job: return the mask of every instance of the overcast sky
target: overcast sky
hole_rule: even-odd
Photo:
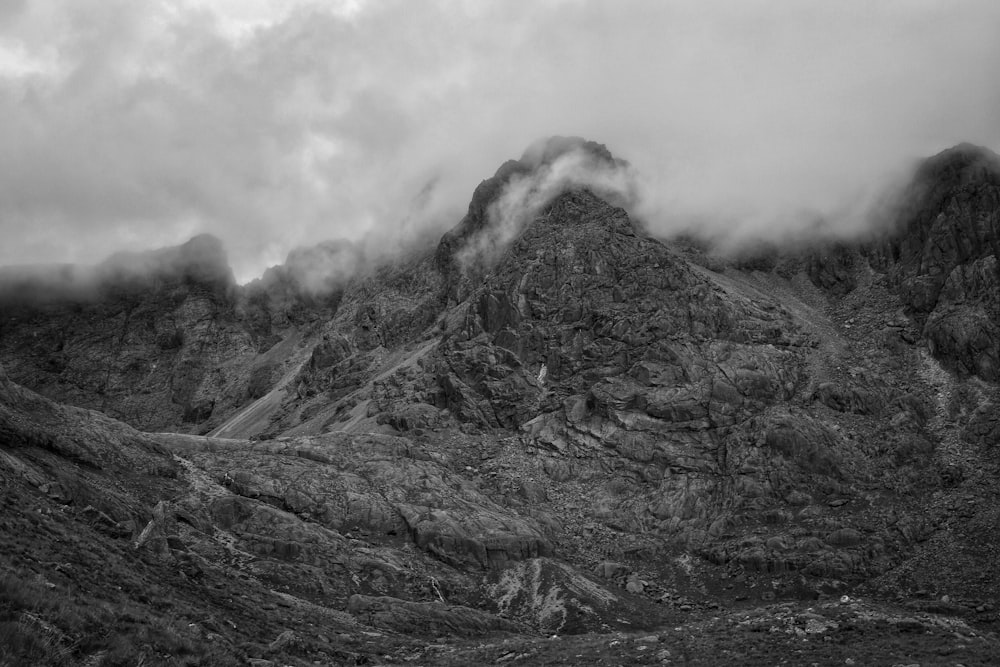
[[[642,214],[653,228],[666,231],[694,218],[746,236],[802,227],[822,214],[847,228],[858,224],[857,205],[911,161],[964,140],[1000,148],[1000,3],[906,0],[713,2],[528,0],[290,2],[261,0],[0,0],[0,264],[99,260],[113,251],[173,245],[203,231],[222,237],[239,280],[255,277],[297,245],[372,233],[395,243],[426,227],[444,230],[460,219],[476,184],[541,136],[577,134],[606,144],[616,155],[631,161],[647,184]]]

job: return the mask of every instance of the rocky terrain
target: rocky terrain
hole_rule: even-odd
[[[466,217],[436,245],[390,263],[369,262],[349,244],[303,249],[250,285],[236,286],[219,241],[203,235],[178,248],[113,257],[97,267],[20,270],[0,274],[0,463],[4,508],[0,516],[0,665],[251,664],[995,664],[1000,661],[998,468],[1000,341],[1000,158],[967,144],[925,160],[870,238],[719,257],[696,241],[653,239],[626,213],[627,197],[567,184],[522,218],[503,219],[505,194],[572,152],[593,169],[623,166],[602,146],[572,138],[538,145],[476,188]]]

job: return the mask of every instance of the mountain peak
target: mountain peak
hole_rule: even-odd
[[[554,162],[560,157],[573,152],[583,152],[594,159],[615,165],[617,164],[626,165],[627,163],[614,157],[605,145],[576,136],[563,136],[556,135],[537,140],[528,147],[518,161],[533,168]]]
[[[74,302],[92,300],[103,289],[129,287],[145,288],[154,283],[190,282],[207,284],[225,289],[236,285],[222,242],[216,236],[201,234],[180,245],[144,251],[115,253],[96,265],[74,264],[48,264],[24,266],[0,267],[0,301],[7,303],[40,303],[65,301]]]
[[[555,199],[567,191],[590,189],[593,198],[606,196],[616,200],[627,199],[632,186],[628,163],[616,157],[602,144],[579,137],[553,136],[536,141],[527,148],[520,159],[506,161],[492,177],[481,182],[474,192],[466,215],[457,226],[443,236],[436,252],[436,264],[446,275],[454,272],[462,262],[459,255],[466,254],[471,246],[497,248],[511,240],[518,232]],[[600,188],[602,192],[594,192],[592,188]]]
[[[1000,184],[1000,156],[989,148],[968,143],[961,143],[924,160],[916,171],[914,181],[918,187],[949,188],[977,183],[990,184]]]
[[[613,231],[630,236],[634,235],[632,224],[625,210],[612,204],[588,188],[582,187],[564,191],[548,203],[541,213],[540,219],[552,224],[577,225],[592,222],[596,222],[608,227]]]
[[[235,283],[221,239],[209,234],[200,234],[182,244],[149,251],[116,253],[97,265],[96,269],[100,282],[182,278],[200,282],[220,282],[228,285]]]

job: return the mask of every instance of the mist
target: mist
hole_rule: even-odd
[[[554,137],[534,144],[520,160],[527,170],[511,174],[495,199],[486,209],[486,224],[459,247],[456,259],[463,270],[491,265],[503,251],[542,211],[557,195],[569,189],[586,188],[613,204],[631,207],[636,206],[640,200],[636,175],[626,161],[595,152],[604,147],[588,147],[574,138]],[[546,149],[552,150],[553,155],[545,156]]]
[[[541,136],[578,135],[601,143],[630,164],[628,187],[639,193],[630,210],[650,232],[664,236],[696,227],[722,244],[864,232],[870,205],[916,161],[962,141],[1000,148],[1000,42],[995,37],[1000,5],[993,2],[666,2],[645,0],[623,3],[554,0],[546,2],[233,2],[101,0],[28,0],[3,5],[0,27],[0,194],[0,264],[96,262],[111,254],[179,244],[202,232],[221,238],[238,282],[248,282],[301,247],[339,238],[389,252],[445,231],[461,220],[475,186]],[[496,215],[514,230],[548,185],[520,182],[504,202],[519,205]]]

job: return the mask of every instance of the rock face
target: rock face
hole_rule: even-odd
[[[1000,378],[1000,332],[997,328],[1000,317],[1000,270],[997,263],[1000,252],[1000,157],[986,149],[964,144],[928,159],[917,172],[904,197],[892,234],[875,252],[876,266],[886,272],[899,291],[901,300],[920,325],[933,353],[957,370],[994,381]]]
[[[149,500],[145,497],[149,488],[174,492],[179,486],[176,480],[181,470],[168,451],[145,435],[100,413],[54,403],[14,383],[4,374],[0,372],[0,466],[7,481],[26,485],[56,502],[84,509],[107,529],[129,536],[150,512]]]
[[[467,292],[482,275],[482,271],[495,261],[496,255],[502,252],[507,234],[494,234],[492,227],[499,226],[497,206],[504,195],[520,179],[526,179],[548,168],[561,158],[574,155],[586,170],[619,169],[627,168],[627,163],[614,157],[604,145],[574,137],[556,137],[534,143],[519,160],[511,160],[502,165],[494,176],[482,182],[474,191],[466,216],[451,230],[442,237],[434,256],[436,268],[446,277],[446,291],[451,299],[461,300],[467,296]],[[614,198],[620,198],[620,192],[604,193]]]
[[[348,602],[348,612],[372,626],[420,636],[444,637],[481,636],[499,632],[516,633],[527,631],[526,627],[472,608],[455,605],[447,605],[433,602],[417,603],[389,597],[374,597],[355,595]]]
[[[68,301],[57,297],[44,304],[12,304],[4,308],[2,339],[9,374],[54,399],[100,410],[141,427],[155,428],[203,421],[210,416],[218,400],[222,370],[232,351],[250,353],[253,348],[251,337],[234,329],[234,284],[218,240],[200,236],[186,245],[147,255],[119,256],[100,265],[89,296]]]
[[[333,434],[257,443],[163,435],[156,438],[216,478],[237,496],[260,501],[342,533],[361,531],[371,540],[395,542],[408,535],[417,547],[454,566],[492,569],[516,561],[550,553],[552,548],[535,521],[511,514],[433,458],[427,451],[405,439],[388,436]]]
[[[279,267],[263,279],[243,290],[235,285],[219,240],[202,235],[181,246],[143,254],[116,256],[89,270],[55,273],[38,270],[26,277],[18,273],[0,286],[3,315],[0,319],[0,349],[11,377],[56,400],[95,409],[146,430],[208,431],[240,407],[269,393],[285,374],[305,361],[295,348],[310,320],[336,309],[337,292],[305,291],[310,264],[293,256],[288,267]]]
[[[335,243],[297,254],[247,288],[234,287],[216,242],[202,238],[148,258],[114,260],[128,280],[102,276],[86,299],[40,283],[31,302],[10,298],[3,314],[0,354],[9,372],[0,401],[2,474],[53,502],[73,506],[109,540],[124,540],[141,558],[193,581],[245,578],[287,602],[341,612],[340,622],[410,634],[571,633],[659,627],[719,604],[839,595],[855,586],[885,597],[930,590],[980,604],[1000,596],[1000,582],[991,566],[999,545],[987,529],[995,517],[998,340],[997,262],[998,170],[995,156],[965,145],[931,159],[919,170],[895,223],[878,243],[829,245],[787,255],[730,261],[649,237],[635,227],[617,198],[571,185],[515,215],[522,225],[494,234],[495,206],[516,186],[570,153],[594,169],[624,169],[605,147],[572,138],[535,146],[477,188],[467,215],[439,244],[391,265],[369,267],[353,247]],[[157,434],[147,436],[97,413],[57,405],[14,382],[63,401],[94,407]],[[950,574],[953,562],[985,572],[975,582]]]
[[[793,413],[766,418],[775,405],[791,399],[805,382],[802,368],[809,339],[784,308],[773,302],[756,302],[692,270],[660,242],[636,235],[624,210],[614,208],[586,190],[561,194],[503,255],[478,288],[448,316],[442,343],[425,359],[425,381],[413,381],[422,391],[409,397],[393,395],[391,404],[374,399],[375,410],[397,410],[406,398],[445,407],[458,420],[483,428],[519,430],[526,445],[548,451],[555,460],[576,461],[578,473],[595,481],[593,517],[611,527],[632,532],[656,527],[669,532],[708,528],[722,512],[738,510],[747,499],[780,496],[773,483],[776,470],[787,470],[785,485],[812,487],[812,474],[839,475],[834,433],[815,443],[807,436],[773,434],[816,431],[805,416]],[[759,431],[747,437],[746,425],[756,413],[761,415]],[[734,488],[757,489],[750,498],[741,493],[735,505]],[[785,431],[776,431],[769,425],[780,419]]]
[[[575,634],[588,631],[599,631],[614,627],[634,630],[658,626],[665,621],[661,610],[644,598],[619,589],[614,590],[584,575],[563,563],[549,559],[540,558],[523,561],[513,566],[491,574],[488,592],[491,603],[502,616],[524,620],[530,627],[539,628],[546,633]]]

